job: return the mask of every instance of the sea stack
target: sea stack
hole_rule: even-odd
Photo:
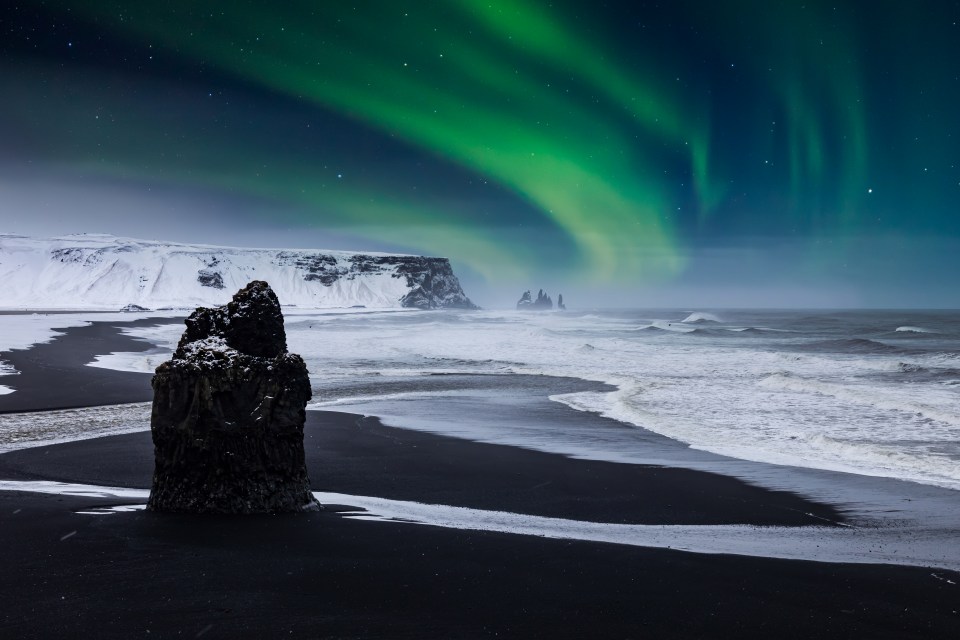
[[[231,302],[219,308],[197,308],[185,321],[186,329],[171,360],[159,365],[152,381],[154,393],[151,428],[155,451],[155,473],[147,507],[150,511],[239,514],[293,512],[319,508],[310,491],[303,448],[304,407],[312,395],[306,365],[299,355],[288,353],[279,299],[265,281],[253,281],[234,295]]]
[[[525,291],[516,305],[517,310],[553,310],[553,302],[549,295],[546,294],[543,289],[540,289],[536,300],[533,299],[530,290]]]

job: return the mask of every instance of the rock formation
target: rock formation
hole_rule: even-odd
[[[518,302],[517,307],[518,310],[549,310],[553,309],[553,300],[541,288],[535,301],[532,298],[531,291],[526,291]]]
[[[239,291],[227,305],[214,309],[199,307],[186,320],[186,329],[171,360],[159,365],[153,379],[154,399],[150,424],[155,448],[155,472],[147,509],[154,511],[206,513],[259,513],[300,511],[319,507],[311,493],[304,459],[303,430],[306,403],[312,397],[307,370],[301,356],[287,352],[283,319],[278,299],[266,281],[254,281]]]
[[[566,310],[566,307],[563,298],[562,294],[559,294],[558,297],[557,306],[558,310]]]

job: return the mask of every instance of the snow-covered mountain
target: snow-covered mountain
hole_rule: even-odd
[[[184,308],[224,304],[239,289],[254,279],[267,280],[284,305],[318,308],[362,306],[373,308],[475,308],[466,296],[447,259],[382,253],[359,253],[339,251],[236,248],[138,240],[98,234],[84,234],[45,239],[0,233],[0,309],[117,309],[133,304],[147,309]]]

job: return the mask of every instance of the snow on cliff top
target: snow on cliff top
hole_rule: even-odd
[[[283,305],[313,308],[337,308],[363,306],[370,308],[437,308],[459,305],[466,298],[446,259],[387,253],[291,249],[258,249],[150,241],[99,234],[85,234],[46,238],[35,238],[12,234],[0,234],[0,308],[13,309],[115,310],[132,304],[146,309],[187,308],[225,304],[236,291],[255,278],[269,282]]]
[[[0,232],[0,250],[16,247],[20,243],[25,248],[48,249],[71,247],[98,249],[127,247],[131,249],[160,248],[188,252],[292,252],[306,252],[341,257],[351,257],[355,255],[364,255],[376,257],[419,257],[414,254],[391,253],[364,251],[262,247],[239,247],[150,240],[131,238],[99,233],[90,233],[70,234],[48,238],[41,238],[11,233]]]

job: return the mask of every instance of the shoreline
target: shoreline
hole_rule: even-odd
[[[98,355],[121,351],[140,352],[152,350],[153,346],[144,341],[122,334],[118,326],[147,326],[165,324],[182,323],[182,318],[148,317],[125,323],[114,321],[93,321],[87,326],[63,328],[63,334],[48,342],[33,345],[28,349],[2,352],[2,360],[10,364],[18,373],[0,377],[0,384],[14,388],[14,392],[0,396],[0,414],[18,412],[39,411],[152,401],[151,374],[124,372],[85,366]]]
[[[345,413],[310,411],[303,440],[312,490],[577,520],[629,524],[803,526],[842,524],[845,516],[832,506],[815,503],[792,493],[753,486],[729,476],[677,468],[585,460],[502,445],[495,445],[384,426],[378,419]],[[39,479],[91,485],[150,488],[153,448],[149,430],[5,452],[0,455],[0,479]]]
[[[959,573],[948,570],[886,564],[855,564],[680,551],[650,547],[353,518],[347,505],[330,504],[322,513],[239,517],[156,514],[140,511],[89,516],[78,512],[136,502],[131,500],[0,491],[0,583],[6,603],[0,610],[0,634],[35,639],[96,631],[97,637],[172,636],[237,637],[606,637],[952,637],[958,625]],[[795,544],[778,526],[812,535],[810,549],[846,527],[823,527],[823,519],[843,524],[845,508],[750,484],[730,475],[677,467],[587,460],[500,444],[490,444],[383,425],[378,419],[340,412],[308,411],[304,445],[312,485],[317,491],[579,521],[599,526],[664,525],[725,533],[727,525],[760,525],[775,536],[771,544]],[[149,487],[152,473],[151,433],[143,431],[0,453],[0,479],[43,479],[112,486]],[[59,370],[67,383],[87,374],[78,346]],[[54,360],[70,341],[86,337],[77,327],[38,354]],[[86,350],[130,339],[106,325]],[[42,401],[45,386],[37,383],[28,394]],[[43,376],[43,360],[35,358],[37,376]]]
[[[0,614],[0,632],[23,638],[43,638],[96,629],[97,637],[196,635],[207,628],[212,637],[276,636],[301,637],[718,637],[951,637],[960,621],[956,611],[960,574],[946,570],[879,564],[846,564],[702,553],[376,520],[356,520],[354,507],[329,503],[323,513],[228,517],[132,512],[98,516],[80,513],[140,500],[0,491],[0,586],[6,595]],[[313,419],[306,439],[312,484],[328,491],[340,490],[440,502],[601,519],[605,512],[649,518],[649,501],[604,495],[614,479],[589,461],[409,432],[348,414],[320,414]],[[142,432],[0,454],[0,476],[102,482],[122,486],[148,486],[153,460],[149,433]],[[717,479],[683,473],[695,489],[691,497],[672,482],[654,492],[662,500],[695,500],[685,507],[702,515],[707,508],[729,519],[730,502],[706,496],[698,507],[694,496]],[[754,487],[758,499],[744,503],[762,518],[782,496]],[[649,481],[664,469],[610,463]],[[498,465],[515,463],[513,455],[524,459],[517,476],[491,473]],[[530,496],[523,495],[533,477],[552,481]],[[501,449],[502,459],[491,459],[491,449]],[[569,467],[591,470],[583,477]]]

